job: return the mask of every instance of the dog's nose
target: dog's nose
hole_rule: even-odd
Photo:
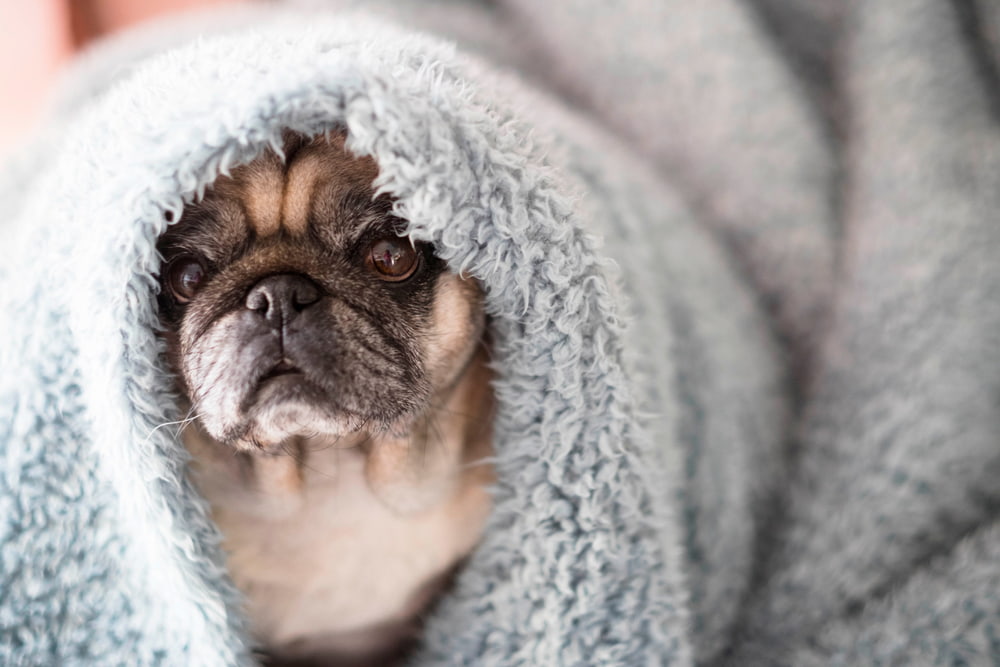
[[[245,303],[247,308],[262,315],[268,323],[277,328],[286,325],[305,309],[319,300],[320,292],[314,282],[303,276],[295,274],[279,274],[265,278],[252,287],[247,295]]]

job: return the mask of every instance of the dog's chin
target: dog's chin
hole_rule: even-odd
[[[265,379],[248,397],[239,413],[228,418],[203,418],[206,429],[211,436],[221,443],[243,452],[269,455],[282,453],[290,441],[301,439],[323,442],[328,447],[350,447],[357,444],[359,433],[381,431],[399,434],[409,432],[414,418],[409,413],[368,415],[360,415],[344,409],[331,401],[323,390],[315,386],[298,373],[291,373]]]

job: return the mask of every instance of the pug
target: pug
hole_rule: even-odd
[[[492,393],[483,293],[475,281],[452,274],[430,245],[401,236],[406,221],[394,216],[391,198],[374,194],[375,161],[349,153],[341,132],[314,138],[288,133],[280,152],[271,151],[219,178],[200,201],[189,206],[157,243],[162,257],[159,304],[168,359],[189,416],[181,436],[191,456],[190,472],[222,533],[230,576],[244,596],[253,634],[271,661],[284,664],[385,664],[405,653],[419,634],[419,620],[480,537],[490,510]]]

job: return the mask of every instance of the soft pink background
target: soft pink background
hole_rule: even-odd
[[[36,121],[59,69],[80,49],[96,38],[158,15],[204,5],[218,4],[229,0],[0,0],[0,26],[5,37],[0,42],[0,62],[5,63],[0,72],[0,157],[9,152],[30,130]]]

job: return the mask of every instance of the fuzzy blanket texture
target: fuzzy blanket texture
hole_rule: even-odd
[[[413,237],[430,241],[451,267],[477,277],[486,290],[496,357],[496,504],[483,541],[428,621],[417,665],[967,665],[1000,663],[1000,205],[1000,5],[986,0],[894,0],[830,3],[820,0],[621,1],[301,0],[160,22],[100,44],[70,69],[41,131],[0,172],[0,520],[0,663],[7,665],[253,665],[253,648],[207,507],[185,475],[186,453],[176,434],[179,410],[156,331],[157,237],[221,173],[252,158],[290,129],[311,135],[346,127],[352,151],[375,158]]]

